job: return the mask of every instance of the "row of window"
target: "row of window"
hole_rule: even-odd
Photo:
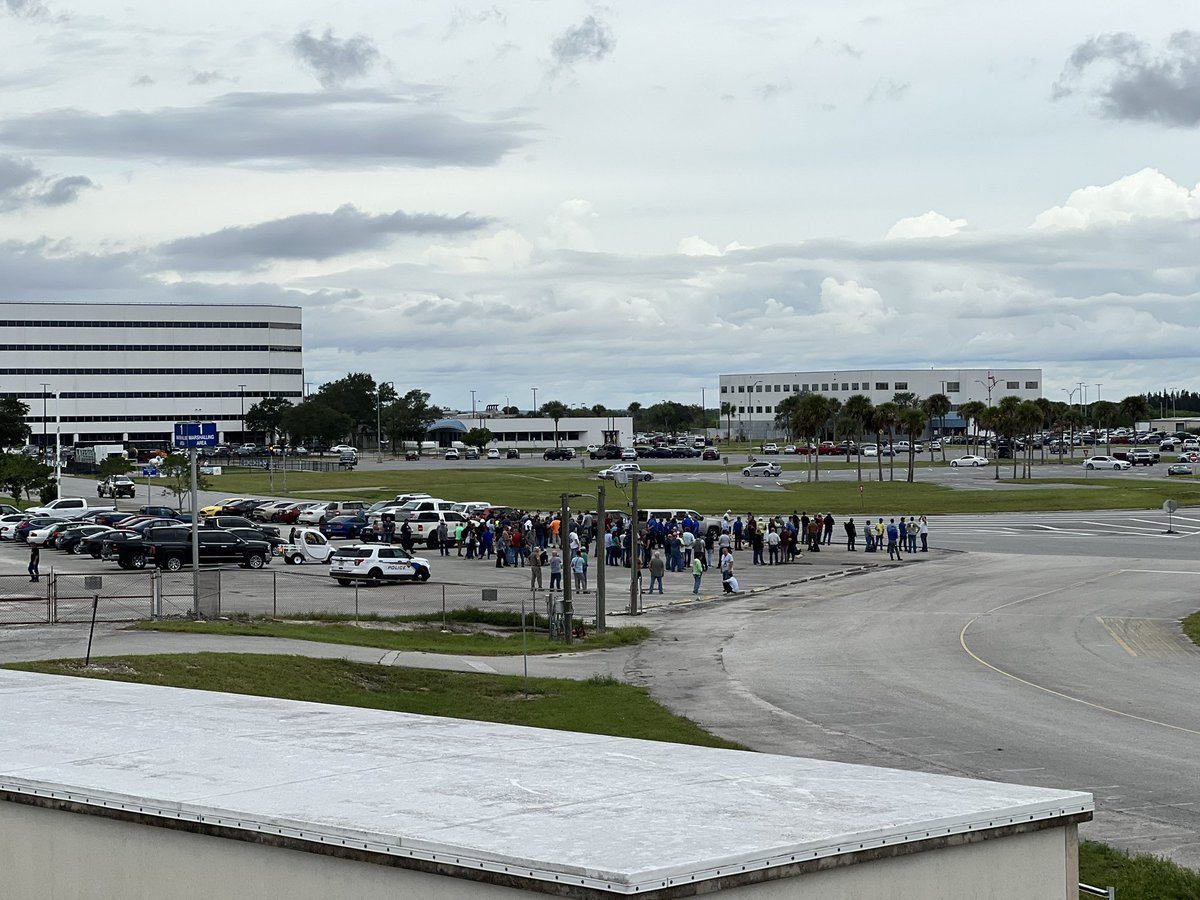
[[[734,412],[739,415],[746,413],[751,414],[774,414],[778,408],[774,406],[767,405],[763,406],[756,406],[752,407],[738,406],[735,408]],[[957,416],[957,407],[952,407],[948,415]]]
[[[838,383],[827,383],[776,384],[766,385],[759,383],[752,385],[737,385],[737,393],[771,392],[796,393],[813,392],[826,393],[850,391],[854,392],[872,390],[871,382],[844,382]],[[887,382],[874,382],[874,391],[908,391],[908,382],[898,381],[891,384]],[[957,393],[961,391],[960,382],[948,380],[945,384],[945,394]],[[1021,390],[1021,381],[1006,381],[1005,385],[1007,390]],[[1038,381],[1026,381],[1023,386],[1027,390],[1037,390],[1040,386]],[[730,386],[721,385],[721,394],[732,392]]]
[[[301,323],[267,322],[254,321],[240,322],[204,321],[77,321],[46,320],[0,320],[0,327],[9,327],[100,328],[172,328],[179,329],[208,328],[301,330]]]
[[[81,422],[169,422],[194,421],[194,411],[187,415],[179,414],[158,415],[152,414],[108,415],[73,415],[62,417],[61,422],[65,429],[70,423]],[[230,415],[214,415],[207,413],[203,413],[203,421],[221,421],[237,423],[241,421],[238,413]],[[55,416],[26,416],[24,421],[30,424],[46,422],[49,426],[57,421]]]
[[[201,368],[87,367],[73,368],[57,367],[45,368],[0,368],[0,376],[17,376],[128,375],[261,375],[298,376],[303,374],[303,369],[263,368],[254,367],[238,368]]]
[[[25,351],[44,352],[164,352],[181,353],[206,352],[301,352],[301,346],[241,345],[180,345],[94,344],[0,344],[0,351],[21,352]]]
[[[254,392],[248,395],[238,391],[139,391],[84,392],[64,391],[57,394],[62,399],[165,399],[188,398],[258,398],[265,397],[298,398],[302,397],[302,391],[280,391]],[[40,400],[54,397],[53,393],[44,394],[38,393],[0,393],[3,397],[15,397],[22,400]]]

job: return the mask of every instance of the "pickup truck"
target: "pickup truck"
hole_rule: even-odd
[[[266,541],[246,540],[223,529],[202,527],[197,534],[199,562],[204,565],[235,563],[249,569],[260,569],[269,563],[272,555],[270,544]],[[170,571],[178,571],[191,564],[192,552],[190,528],[167,526],[146,529],[142,541],[145,563]]]
[[[98,497],[118,498],[123,496],[133,498],[136,494],[136,484],[126,475],[113,475],[99,482],[97,486],[97,493]]]
[[[1156,464],[1160,461],[1160,453],[1144,448],[1136,448],[1136,449],[1121,451],[1114,450],[1112,454],[1114,458],[1126,460],[1134,465],[1143,465],[1148,466]]]
[[[79,518],[90,512],[111,511],[116,509],[114,505],[89,505],[87,498],[59,498],[43,506],[25,510],[30,516],[56,516],[75,519]]]

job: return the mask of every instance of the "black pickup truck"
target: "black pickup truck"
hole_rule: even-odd
[[[207,527],[198,529],[199,563],[207,565],[237,564],[247,568],[258,569],[269,563],[271,556],[271,547],[267,541],[247,540],[224,529]],[[190,564],[192,557],[191,530],[186,527],[160,527],[147,529],[142,540],[146,563],[169,571],[178,571]]]

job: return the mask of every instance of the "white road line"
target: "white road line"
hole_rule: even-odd
[[[490,674],[497,674],[497,670],[486,664],[472,660],[464,660],[467,664],[469,666],[477,671]]]

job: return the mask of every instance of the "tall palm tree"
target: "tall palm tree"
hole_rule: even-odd
[[[976,431],[978,435],[978,427],[982,426],[985,430],[990,432],[994,435],[998,434],[999,422],[999,411],[994,407],[990,407],[984,406],[975,419],[977,426]],[[999,481],[999,455],[997,446],[997,451],[995,454],[995,479]]]
[[[1026,444],[1025,464],[1024,478],[1032,478],[1033,447],[1034,443],[1032,439],[1033,432],[1040,429],[1044,420],[1043,408],[1035,400],[1026,400],[1021,402],[1017,415],[1020,431],[1028,436]]]
[[[973,423],[973,437],[972,444],[973,452],[977,453],[978,447],[978,438],[980,421],[980,417],[984,410],[988,409],[987,405],[980,401],[967,401],[959,405],[958,410],[959,416],[968,422]]]
[[[997,419],[998,437],[1002,435],[1007,440],[1013,462],[1013,480],[1017,478],[1018,457],[1015,445],[1021,430],[1021,407],[1022,401],[1017,396],[1010,396],[1003,397],[997,407]]]
[[[726,440],[728,443],[731,439],[731,421],[734,408],[734,404],[728,401],[721,401],[720,414],[727,418],[727,431]]]
[[[870,398],[862,394],[856,394],[848,398],[843,408],[843,418],[854,423],[855,429],[855,439],[859,450],[861,451],[862,438],[870,420],[873,408]],[[862,461],[861,452],[856,453],[857,461],[857,481],[862,482]]]
[[[928,422],[926,414],[921,408],[908,408],[900,411],[898,422],[903,431],[909,435],[909,441],[907,482],[911,484],[914,480],[915,448],[916,442],[924,432]]]
[[[1063,418],[1070,434],[1070,449],[1072,464],[1074,456],[1075,437],[1085,423],[1085,416],[1077,407],[1070,407]]]
[[[565,417],[568,413],[568,408],[565,403],[555,400],[544,403],[541,408],[541,414],[552,419],[555,427],[555,447],[559,447],[559,436],[558,425],[561,418]]]
[[[950,410],[952,406],[951,402],[945,394],[936,393],[925,399],[921,406],[929,420],[936,418],[940,420],[939,429],[940,442],[942,454],[942,461],[945,462],[945,425],[944,420],[945,416]],[[933,458],[932,440],[930,446],[930,458],[932,464]]]
[[[879,425],[888,432],[889,458],[889,481],[894,481],[894,430],[899,422],[900,408],[893,402],[885,402],[874,408],[879,418]]]
[[[787,435],[789,440],[795,439],[795,417],[799,406],[801,394],[794,394],[785,398],[777,405],[774,422],[776,427],[784,431]]]
[[[833,407],[829,397],[814,393],[799,395],[792,423],[794,431],[802,435],[809,440],[811,449],[810,460],[813,464],[809,471],[811,480],[819,481],[819,454],[817,450],[820,435],[830,418]]]

